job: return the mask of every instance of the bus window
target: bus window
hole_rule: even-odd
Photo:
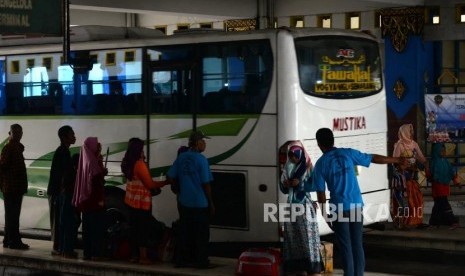
[[[142,74],[141,49],[123,49],[119,50],[111,50],[115,57],[114,62],[107,66],[101,59],[106,57],[107,50],[80,52],[71,53],[84,59],[87,55],[92,63],[88,70],[74,70],[73,65],[61,64],[61,53],[49,53],[34,55],[21,55],[8,57],[3,63],[17,64],[17,69],[7,73],[8,83],[4,84],[7,92],[5,99],[4,113],[9,114],[132,114],[142,114],[143,110],[142,93]],[[133,58],[127,59],[127,50],[133,52]]]
[[[171,71],[154,71],[152,74],[153,91],[152,92],[152,112],[157,113],[178,113],[177,104],[177,100],[179,96],[178,80],[177,75],[178,72],[175,69]],[[183,86],[181,83],[179,86]]]
[[[194,90],[192,86],[192,62],[195,55],[195,46],[191,45],[183,45],[181,46],[168,46],[155,47],[146,51],[152,64],[152,91],[148,91],[151,95],[151,113],[169,114],[192,113],[192,91]]]
[[[316,96],[334,98],[352,98],[368,96],[381,91],[382,87],[382,70],[378,52],[378,47],[377,42],[360,39],[356,39],[348,37],[331,37],[325,36],[316,38],[312,37],[300,38],[296,39],[296,48],[299,67],[299,75],[301,88],[305,93]]]
[[[271,85],[271,76],[273,69],[273,59],[270,45],[268,40],[251,40],[251,41],[225,42],[206,43],[193,45],[153,47],[147,51],[151,61],[159,62],[165,66],[172,66],[173,70],[168,71],[164,69],[159,71],[155,70],[152,76],[153,90],[152,112],[159,113],[175,113],[191,111],[192,95],[198,99],[197,112],[209,114],[214,113],[238,114],[243,113],[259,113],[263,107]],[[189,68],[179,69],[179,63],[188,64],[195,64],[192,75]],[[201,60],[193,61],[193,57],[197,57]]]
[[[249,113],[259,113],[263,106],[271,84],[270,84],[272,68],[272,59],[269,41],[242,41],[238,42],[219,43],[204,45],[202,53],[202,89],[200,113],[224,113],[228,114]]]

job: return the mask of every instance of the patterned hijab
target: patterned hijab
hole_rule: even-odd
[[[91,193],[92,189],[92,183],[94,176],[103,173],[104,168],[100,163],[98,153],[98,141],[97,137],[89,137],[85,139],[85,140],[81,148],[79,159],[76,179],[76,183],[72,202],[74,206],[79,207],[90,198]]]
[[[446,146],[442,143],[434,143],[432,147],[432,158],[430,164],[430,169],[433,179],[438,182],[444,184],[449,184],[453,177],[454,172],[452,167],[448,160],[442,155],[442,151]]]
[[[294,155],[298,161],[294,164],[289,158],[285,165],[285,170],[281,179],[281,183],[286,179],[290,180],[295,179],[299,179],[299,185],[295,187],[284,188],[281,184],[280,188],[282,192],[289,193],[288,201],[291,203],[300,203],[304,200],[307,195],[309,191],[308,178],[310,174],[312,168],[312,164],[309,156],[305,150],[299,145],[292,145],[288,151],[288,155]]]
[[[298,161],[295,165],[295,169],[294,169],[292,174],[289,179],[300,179],[308,172],[310,168],[308,165],[310,160],[309,161],[309,157],[307,161],[307,158],[305,150],[299,146],[292,146],[289,150],[289,154],[292,154],[296,157]]]

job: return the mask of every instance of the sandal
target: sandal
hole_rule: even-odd
[[[132,257],[129,261],[132,263],[138,263],[139,261],[140,260],[136,257]]]
[[[149,259],[147,258],[144,258],[139,260],[139,264],[144,265],[150,265],[154,263]]]
[[[453,230],[458,228],[461,226],[457,223],[452,224],[449,228],[451,230]]]

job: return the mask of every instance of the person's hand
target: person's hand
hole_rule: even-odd
[[[174,194],[178,194],[179,192],[179,188],[178,184],[171,184],[171,190]]]
[[[161,185],[161,187],[165,186],[169,184],[168,181],[164,180],[160,181],[156,181],[160,184],[158,185]]]
[[[295,179],[292,179],[291,183],[292,187],[294,187],[298,186],[299,182],[299,180],[294,178]]]
[[[403,170],[404,170],[410,166],[409,159],[404,157],[398,157],[399,161],[399,167]]]
[[[290,182],[288,179],[285,179],[283,182],[283,186],[287,188],[289,188]]]

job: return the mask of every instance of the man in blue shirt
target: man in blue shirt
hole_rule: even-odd
[[[178,238],[180,248],[175,255],[175,266],[180,267],[193,266],[199,268],[209,268],[210,264],[208,258],[208,246],[210,233],[209,226],[209,218],[215,211],[212,199],[210,183],[213,179],[209,166],[207,158],[201,154],[206,149],[206,144],[205,139],[210,137],[205,136],[201,131],[193,131],[189,138],[189,149],[179,155],[167,173],[168,182],[173,185],[177,185],[178,202],[178,206],[180,217],[180,234]]]
[[[367,167],[372,163],[383,164],[393,163],[398,164],[407,165],[407,160],[404,158],[389,157],[380,155],[363,153],[357,150],[349,148],[338,148],[334,147],[334,139],[333,132],[327,128],[321,128],[316,133],[316,139],[319,147],[324,154],[318,160],[315,165],[312,177],[314,187],[317,192],[318,197],[318,201],[322,206],[323,217],[329,222],[334,220],[332,227],[341,250],[342,264],[345,276],[359,276],[363,275],[365,266],[365,261],[362,236],[363,220],[361,216],[362,212],[363,202],[355,171],[355,166],[359,165]],[[330,198],[329,202],[331,209],[338,217],[333,218],[329,218],[326,212],[325,182],[330,193]]]

